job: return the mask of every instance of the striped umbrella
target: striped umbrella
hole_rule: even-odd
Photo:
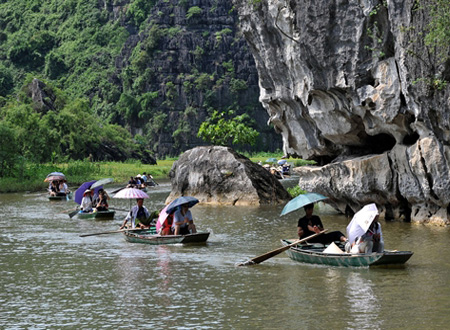
[[[113,198],[128,199],[137,199],[144,198],[142,199],[149,198],[149,197],[146,193],[139,189],[133,188],[126,188],[121,190],[113,196]]]

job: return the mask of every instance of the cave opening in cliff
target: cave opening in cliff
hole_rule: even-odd
[[[388,134],[383,133],[372,136],[368,135],[366,139],[366,145],[367,149],[365,149],[371,153],[380,154],[386,151],[390,150],[395,146],[396,142],[395,138]]]
[[[407,146],[410,146],[416,143],[420,136],[419,135],[417,132],[412,132],[414,133],[405,136],[403,140],[403,144]]]

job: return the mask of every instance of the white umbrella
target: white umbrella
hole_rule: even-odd
[[[347,237],[350,243],[353,243],[357,237],[359,237],[366,233],[371,224],[375,218],[379,213],[375,203],[373,203],[364,206],[361,210],[356,213],[347,227]]]

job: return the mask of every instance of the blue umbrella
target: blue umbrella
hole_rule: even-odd
[[[76,203],[81,205],[81,203],[85,190],[92,188],[90,187],[98,180],[94,180],[92,181],[86,182],[81,185],[75,192],[74,196],[74,200]],[[102,186],[101,186],[94,188],[94,193],[98,193],[98,190],[102,189]]]
[[[305,193],[307,194],[302,194],[296,197],[287,203],[283,209],[280,215],[284,215],[299,209],[306,205],[314,203],[323,200],[327,199],[328,197],[322,195],[317,193]]]
[[[276,163],[277,161],[277,159],[275,158],[270,158],[265,161],[267,163]]]
[[[287,160],[286,159],[282,159],[278,161],[278,165],[283,165],[287,163]]]
[[[167,213],[170,214],[176,211],[177,207],[182,206],[180,205],[188,204],[190,208],[191,207],[197,204],[199,201],[197,198],[189,196],[183,196],[176,199],[169,204],[166,210]]]

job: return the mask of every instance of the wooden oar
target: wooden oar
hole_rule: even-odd
[[[76,215],[79,211],[78,208],[76,209],[70,213],[69,214],[70,219],[71,218]]]
[[[86,234],[79,235],[79,237],[83,237],[99,235],[115,233],[118,233],[128,231],[135,231],[146,230],[148,229],[136,228],[134,229],[125,229],[114,231],[109,231],[96,233]]]
[[[271,251],[242,263],[237,264],[237,266],[244,266],[258,264],[266,260],[287,250],[291,247],[311,239],[322,234],[326,232],[328,230],[324,230],[320,232],[307,237],[303,239],[300,239],[292,243],[277,249]]]

